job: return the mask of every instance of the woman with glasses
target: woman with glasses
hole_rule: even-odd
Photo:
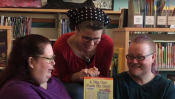
[[[142,35],[141,35],[132,40],[129,47],[128,52],[128,53],[126,56],[128,68],[129,69],[128,72],[124,72],[116,75],[112,78],[114,78],[114,95],[114,99],[175,99],[175,87],[171,81],[157,74],[154,73],[156,73],[155,70],[154,63],[156,59],[156,47],[154,42],[148,36]]]
[[[16,39],[13,43],[13,47],[9,57],[7,67],[3,70],[1,75],[0,76],[0,99],[52,99],[71,99],[67,91],[60,81],[58,81],[58,79],[51,76],[51,73],[55,64],[54,59],[55,59],[55,55],[53,54],[53,50],[51,44],[51,42],[46,38],[40,35],[32,34]]]
[[[56,64],[53,73],[53,75],[59,78],[64,84],[64,85],[68,91],[72,99],[83,99],[83,83],[84,77],[108,77],[109,73],[109,68],[112,60],[113,54],[113,42],[111,38],[107,35],[103,33],[105,33],[105,28],[110,22],[110,20],[108,16],[100,9],[92,7],[82,7],[84,8],[80,8],[69,10],[67,14],[69,18],[70,23],[70,27],[73,31],[73,32],[62,35],[55,43],[53,48],[54,52],[54,53],[57,57],[55,59]]]

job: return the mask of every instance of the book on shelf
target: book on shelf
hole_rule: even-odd
[[[5,67],[6,63],[7,63],[7,30],[0,30],[0,67]]]
[[[97,77],[85,77],[84,80],[84,99],[113,99],[113,78],[109,78]]]
[[[172,26],[170,25],[175,25],[175,0],[129,0],[128,5],[128,26],[131,27],[138,27],[155,28],[169,28]]]
[[[170,42],[171,43],[156,43],[156,52],[157,56],[156,61],[156,67],[159,69],[175,69],[175,44]]]

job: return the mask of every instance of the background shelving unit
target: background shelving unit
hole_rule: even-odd
[[[169,28],[131,28],[127,27],[129,28],[119,28],[113,29],[113,35],[114,47],[120,48],[124,48],[125,50],[124,49],[124,54],[125,56],[128,52],[129,45],[129,41],[133,38],[139,35],[144,35],[142,34],[130,34],[131,31],[140,32],[175,32],[175,29]],[[171,42],[175,42],[175,34],[145,34],[147,35],[154,40],[157,40],[162,42],[166,41],[166,42],[170,41]],[[124,67],[123,71],[127,71],[128,70],[127,63],[126,57],[123,62],[124,62],[123,65],[124,63]],[[169,69],[165,70],[166,69],[162,70],[159,71],[170,71]],[[173,72],[173,69],[172,70]]]
[[[0,30],[7,30],[7,56],[9,56],[11,49],[11,44],[12,46],[11,42],[12,43],[11,39],[12,35],[11,37],[11,31],[12,27],[10,26],[0,26]],[[0,67],[0,71],[2,69],[4,69],[4,67]],[[8,60],[8,57],[7,58]]]
[[[32,23],[39,24],[37,23],[42,23],[42,27],[41,24],[37,27],[32,27],[31,29],[31,33],[34,34],[39,34],[44,36],[48,38],[52,41],[56,41],[60,36],[59,29],[59,20],[62,19],[67,19],[66,12],[69,10],[67,9],[40,9],[34,8],[36,9],[30,8],[0,8],[0,16],[3,15],[6,17],[11,17],[9,16],[17,17],[22,16],[26,17],[28,16],[32,16]],[[119,17],[121,12],[119,11],[104,10],[104,11],[111,19],[112,20],[111,23],[118,23]],[[110,36],[112,36],[112,31],[111,29],[107,29],[107,34]],[[12,40],[14,40],[13,38]]]

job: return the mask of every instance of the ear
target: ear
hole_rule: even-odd
[[[156,58],[156,53],[153,53],[152,58],[152,62],[153,64]]]
[[[74,30],[75,34],[78,34],[79,33],[76,27],[75,28],[75,32]]]
[[[33,69],[34,67],[33,63],[33,59],[34,58],[30,57],[28,59],[29,66]]]

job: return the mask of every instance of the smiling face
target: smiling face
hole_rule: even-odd
[[[152,73],[151,70],[152,64],[154,61],[156,56],[155,53],[150,55],[148,54],[153,53],[150,51],[150,47],[148,43],[131,43],[129,47],[128,54],[129,55],[136,57],[137,56],[143,56],[148,55],[150,56],[145,57],[145,58],[143,61],[139,61],[134,58],[135,59],[131,60],[127,59],[127,63],[129,70],[130,75],[134,77],[139,77]]]
[[[86,28],[84,29],[83,29],[79,31],[77,30],[75,31],[79,37],[79,43],[81,44],[79,44],[82,49],[84,52],[88,52],[92,50],[101,40],[101,37],[103,30],[104,29],[96,30],[95,31],[91,29]]]
[[[29,65],[31,68],[31,73],[34,78],[41,84],[47,82],[50,77],[51,77],[51,73],[53,69],[53,65],[55,65],[54,59],[52,59],[53,53],[52,46],[50,44],[46,44],[48,45],[45,45],[44,50],[44,54],[37,56],[37,59],[32,57],[29,57]],[[48,59],[51,58],[51,60]]]

